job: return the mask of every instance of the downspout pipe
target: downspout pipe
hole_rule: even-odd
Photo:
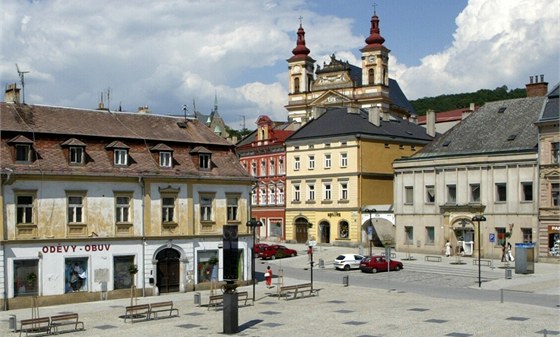
[[[141,225],[141,235],[142,257],[142,264],[141,268],[142,282],[142,297],[146,297],[146,290],[145,292],[146,285],[146,281],[145,283],[146,277],[145,273],[146,271],[145,265],[146,257],[146,252],[145,245],[146,247],[145,228],[144,214],[145,204],[145,185],[143,177],[139,175],[138,182],[140,186],[141,192],[141,210],[142,216],[140,217]]]

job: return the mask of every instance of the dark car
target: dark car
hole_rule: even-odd
[[[270,246],[270,245],[263,243],[256,243],[253,248],[253,252],[255,256],[255,257],[259,256],[259,255],[265,248]]]
[[[292,257],[297,255],[297,251],[286,247],[281,245],[271,245],[267,247],[265,247],[265,248],[260,254],[259,252],[259,257],[263,259],[271,259],[273,260],[277,258]]]
[[[375,273],[379,271],[387,271],[388,263],[384,256],[370,256],[364,258],[360,263],[360,270],[363,272]],[[389,260],[389,269],[396,271],[403,269],[403,265],[402,262],[395,260]]]

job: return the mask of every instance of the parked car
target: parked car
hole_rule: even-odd
[[[370,256],[364,258],[360,263],[360,267],[359,267],[362,272],[366,272],[375,273],[379,271],[387,271],[387,261],[384,256]],[[390,270],[398,271],[404,268],[402,262],[395,260],[390,260],[389,265]]]
[[[334,265],[335,269],[341,269],[347,271],[351,269],[359,269],[360,267],[360,263],[364,256],[357,254],[342,254],[338,256],[337,256],[334,261]]]
[[[286,247],[281,245],[271,245],[267,247],[259,254],[259,258],[266,259],[271,259],[273,260],[277,258],[292,257],[297,255],[297,251]]]
[[[256,258],[257,257],[258,257],[261,252],[264,251],[265,248],[270,246],[270,245],[263,243],[255,243],[253,247],[253,252]]]

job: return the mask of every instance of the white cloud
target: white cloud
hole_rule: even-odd
[[[456,19],[457,29],[454,35],[454,41],[451,47],[438,53],[424,57],[419,66],[407,68],[397,64],[399,70],[393,73],[410,99],[443,94],[475,91],[482,88],[492,89],[505,84],[510,88],[522,88],[529,80],[529,76],[544,74],[546,79],[554,84],[558,81],[559,69],[560,32],[558,2],[549,1],[501,0],[470,0],[468,5]]]

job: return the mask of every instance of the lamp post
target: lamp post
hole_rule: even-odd
[[[482,222],[486,221],[486,218],[482,215],[477,215],[472,218],[473,223],[475,220],[478,224],[478,232],[477,236],[478,250],[478,282],[480,288],[481,286],[481,241],[480,236],[481,238],[480,229],[480,222]]]
[[[247,222],[246,226],[252,228],[252,235],[253,247],[251,248],[252,262],[251,268],[252,270],[252,277],[253,297],[253,304],[255,301],[255,251],[254,246],[255,248],[256,234],[256,227],[260,227],[262,226],[262,222],[258,221],[254,218],[251,218],[251,220]]]
[[[372,256],[372,242],[373,230],[372,217],[372,213],[376,213],[378,211],[375,209],[366,209],[368,208],[364,209],[364,212],[369,213],[369,223],[368,230],[369,250],[369,256]]]

